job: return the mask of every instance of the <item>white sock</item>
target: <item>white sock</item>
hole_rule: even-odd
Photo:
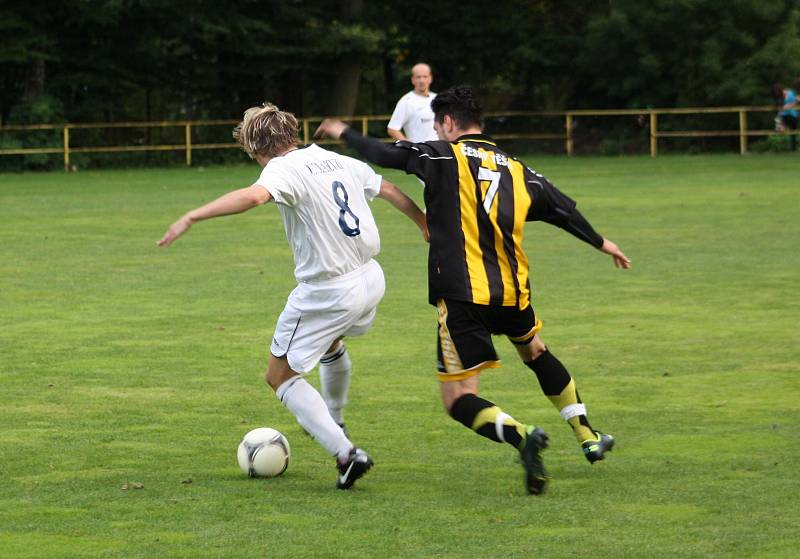
[[[336,423],[343,424],[343,410],[348,401],[348,395],[352,368],[352,364],[346,348],[342,342],[335,350],[322,356],[320,362],[319,371],[322,395],[330,414]]]
[[[342,460],[346,459],[354,445],[349,440],[341,429],[331,417],[319,392],[300,376],[295,376],[281,384],[276,390],[276,394],[284,406],[292,412],[302,427],[311,435],[331,454]]]

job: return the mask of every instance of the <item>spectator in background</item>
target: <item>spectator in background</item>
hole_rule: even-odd
[[[387,126],[388,135],[395,140],[406,140],[414,142],[434,141],[438,138],[433,126],[434,114],[431,108],[431,103],[437,94],[429,90],[432,82],[432,75],[430,65],[423,63],[418,63],[412,67],[411,79],[414,89],[402,96],[397,103]]]
[[[778,113],[776,119],[776,129],[782,132],[788,132],[792,134],[790,137],[790,147],[793,152],[797,149],[797,137],[795,133],[798,127],[797,95],[795,90],[789,88],[785,88],[777,83],[773,85],[773,95],[778,106]]]

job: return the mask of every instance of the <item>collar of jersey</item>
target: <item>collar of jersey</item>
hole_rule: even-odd
[[[491,145],[496,146],[496,142],[490,137],[486,135],[482,134],[466,134],[456,139],[455,143],[458,143],[466,141],[486,143]]]

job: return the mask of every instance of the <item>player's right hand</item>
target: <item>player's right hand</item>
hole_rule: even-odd
[[[185,215],[171,225],[160,240],[155,243],[159,246],[168,246],[187,231],[191,227],[192,223],[190,219],[186,216]]]
[[[324,119],[320,124],[314,134],[314,139],[319,139],[326,135],[334,139],[339,139],[342,133],[348,126],[340,120],[334,119]]]

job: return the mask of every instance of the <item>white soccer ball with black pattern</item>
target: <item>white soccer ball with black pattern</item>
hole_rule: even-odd
[[[241,469],[251,477],[275,477],[280,475],[287,469],[291,455],[288,441],[283,434],[273,428],[257,428],[247,433],[239,445],[237,453],[238,462]]]

